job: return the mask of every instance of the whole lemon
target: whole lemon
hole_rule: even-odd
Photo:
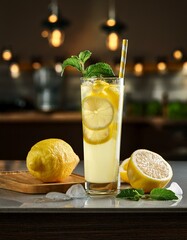
[[[63,140],[54,138],[53,138],[42,140],[33,145],[31,149],[28,153],[26,159],[26,164],[28,169],[31,174],[32,175],[38,179],[39,179],[44,182],[57,182],[61,181],[69,176],[75,168],[79,162],[79,158],[74,152],[71,146]]]

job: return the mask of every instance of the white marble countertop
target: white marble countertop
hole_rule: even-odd
[[[187,161],[170,161],[174,173],[171,182],[177,182],[183,190],[183,195],[176,201],[161,201],[145,200],[133,201],[129,200],[119,199],[114,196],[102,196],[92,197],[88,196],[84,198],[65,201],[53,201],[47,200],[46,202],[45,194],[26,194],[8,190],[0,189],[0,212],[28,212],[30,211],[35,212],[42,211],[40,212],[57,211],[66,211],[64,212],[73,211],[106,211],[123,211],[127,212],[131,211],[135,211],[139,212],[144,211],[175,211],[187,211]],[[14,160],[6,161],[0,160],[0,171],[5,171],[26,170],[25,161]],[[83,175],[83,161],[81,161],[77,167],[74,172]]]

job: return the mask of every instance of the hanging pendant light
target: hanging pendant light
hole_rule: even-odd
[[[174,59],[177,61],[181,61],[184,56],[184,51],[180,48],[178,48],[174,50],[172,54]]]
[[[134,62],[133,71],[136,76],[140,76],[143,75],[144,69],[144,62],[143,57],[136,57],[134,60]]]
[[[10,61],[12,59],[13,55],[12,51],[10,47],[4,47],[1,52],[1,56],[4,61]]]
[[[62,17],[60,13],[58,5],[57,0],[52,0],[49,6],[49,13],[47,19],[42,23],[43,29],[41,34],[43,38],[48,38],[49,44],[53,47],[59,47],[63,44],[65,36],[64,29],[69,25],[69,21]]]
[[[17,57],[13,57],[15,58],[12,58],[10,64],[9,63],[9,68],[10,74],[12,78],[17,78],[19,77],[21,73],[20,69],[20,65]]]
[[[167,71],[167,61],[166,57],[158,57],[157,60],[157,69],[159,73],[166,73]]]
[[[115,0],[110,0],[109,3],[109,12],[108,19],[105,23],[101,25],[101,29],[106,32],[107,36],[106,41],[106,45],[108,49],[112,51],[116,51],[118,49],[120,41],[120,36],[121,32],[127,27],[124,24],[116,20],[115,5]]]

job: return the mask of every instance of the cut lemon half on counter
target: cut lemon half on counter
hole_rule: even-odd
[[[114,114],[114,110],[112,104],[106,99],[102,97],[96,96],[89,96],[85,98],[82,103],[82,112],[83,124],[88,128],[92,130],[98,130],[106,128],[109,126],[113,119]]]
[[[139,149],[135,151],[134,151],[131,156],[128,164],[127,173],[128,178],[130,183],[132,187],[138,189],[143,189],[145,193],[146,192],[150,192],[153,188],[162,188],[166,186],[167,184],[171,179],[173,175],[173,172],[171,167],[168,162],[163,159],[160,155],[154,152],[144,149]]]
[[[129,183],[129,180],[127,174],[127,170],[130,158],[128,158],[124,160],[123,161],[120,166],[119,169],[121,182],[124,182]]]

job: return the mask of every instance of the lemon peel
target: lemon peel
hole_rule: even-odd
[[[126,158],[128,159],[123,160],[121,164],[120,165],[119,170],[121,182],[124,182],[129,183],[129,181],[127,173],[128,166],[130,158]]]

